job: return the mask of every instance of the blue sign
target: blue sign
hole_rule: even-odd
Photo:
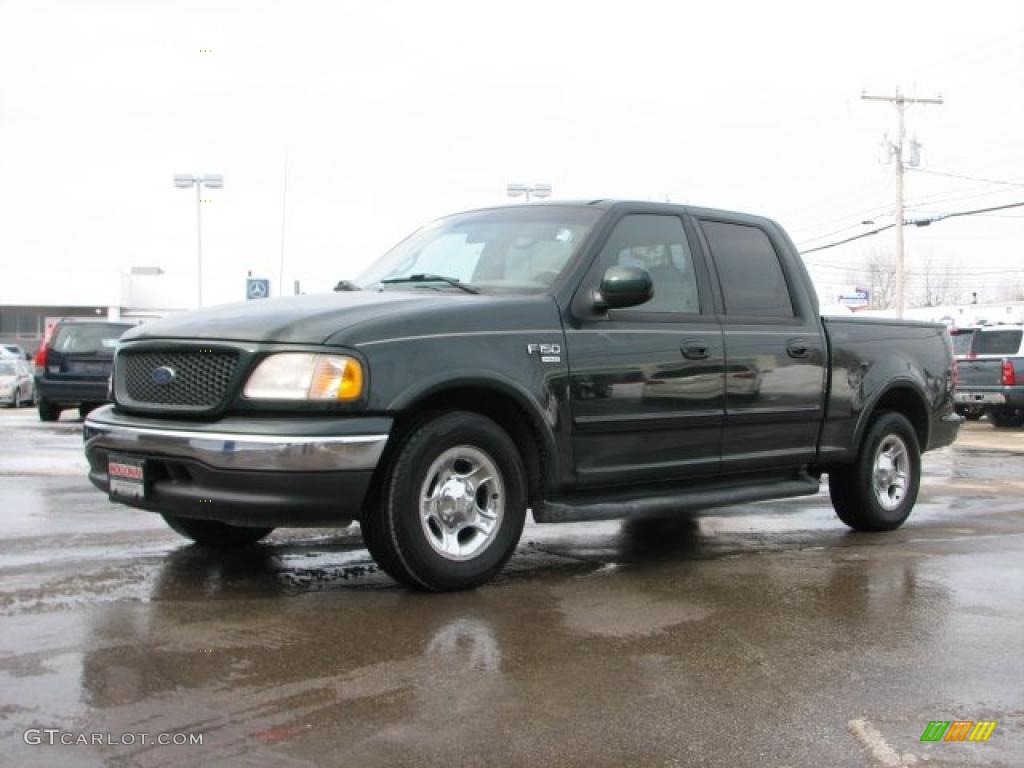
[[[248,300],[268,298],[270,294],[270,283],[269,279],[257,278],[246,278],[246,299]]]

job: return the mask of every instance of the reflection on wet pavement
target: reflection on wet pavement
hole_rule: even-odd
[[[78,459],[73,424],[46,443],[55,472],[31,470],[33,460],[0,465],[0,731],[6,764],[17,765],[549,765],[881,766],[877,754],[894,754],[895,765],[1015,765],[1024,753],[1024,610],[1018,596],[1024,580],[1024,505],[1016,488],[1024,455],[952,448],[927,457],[927,479],[919,506],[905,528],[887,535],[851,534],[837,522],[825,496],[729,509],[697,519],[529,527],[507,571],[490,586],[468,593],[424,596],[401,589],[374,567],[357,531],[279,531],[264,545],[225,554],[185,545],[154,516],[111,505],[68,468]],[[202,733],[202,746],[35,746],[21,738],[27,728],[56,728],[77,733]],[[918,738],[930,719],[984,719],[1000,722],[986,745],[923,743]],[[26,454],[34,450],[32,424],[17,421],[10,433]],[[877,732],[890,752],[872,752],[863,739]]]

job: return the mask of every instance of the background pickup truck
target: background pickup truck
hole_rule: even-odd
[[[222,306],[154,322],[127,333],[116,351],[113,378],[114,403],[91,414],[83,428],[91,481],[113,501],[159,512],[174,530],[204,545],[253,544],[277,526],[326,526],[358,518],[369,551],[386,572],[412,587],[433,590],[468,588],[494,577],[514,551],[529,508],[538,523],[685,513],[740,502],[815,494],[824,472],[840,520],[858,530],[885,531],[903,524],[915,502],[921,475],[921,452],[952,443],[961,420],[953,412],[951,342],[941,325],[821,317],[809,277],[788,236],[771,220],[723,211],[659,204],[594,201],[497,208],[446,217],[411,235],[338,293]]]
[[[958,410],[976,414],[986,411],[995,427],[1018,427],[1024,424],[1024,329],[1018,325],[981,326],[973,334],[970,348],[966,357],[958,360],[959,381],[955,396]]]

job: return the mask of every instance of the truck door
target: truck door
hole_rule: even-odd
[[[719,470],[724,403],[722,330],[713,310],[710,273],[695,244],[697,232],[678,215],[635,213],[622,216],[612,230],[577,293],[573,306],[574,327],[566,327],[573,425],[573,447],[578,483],[581,487],[716,474]],[[595,310],[591,298],[606,270],[614,264],[646,268],[654,285],[654,297],[640,306],[603,311]]]
[[[816,306],[804,288],[810,279],[795,261],[788,262],[779,255],[790,252],[780,236],[771,229],[748,223],[702,219],[699,224],[720,289],[723,307],[722,322],[725,349],[726,413],[723,446],[723,472],[805,465],[813,460],[823,415],[827,351]]]

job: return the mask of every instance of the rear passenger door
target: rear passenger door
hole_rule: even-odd
[[[725,354],[725,425],[723,439],[723,472],[801,466],[813,461],[824,408],[827,352],[816,307],[804,287],[809,279],[797,264],[782,257],[788,246],[775,228],[755,223],[704,218],[698,220],[703,243],[708,251],[720,294]]]
[[[689,238],[681,215],[651,214],[638,211],[619,218],[583,281],[573,303],[574,327],[566,327],[573,426],[573,448],[578,484],[583,487],[691,477],[718,473],[724,402],[722,334],[711,297],[711,280],[691,229]],[[651,275],[655,295],[642,305],[602,312],[594,308],[592,298],[606,269],[615,265],[642,267]]]

